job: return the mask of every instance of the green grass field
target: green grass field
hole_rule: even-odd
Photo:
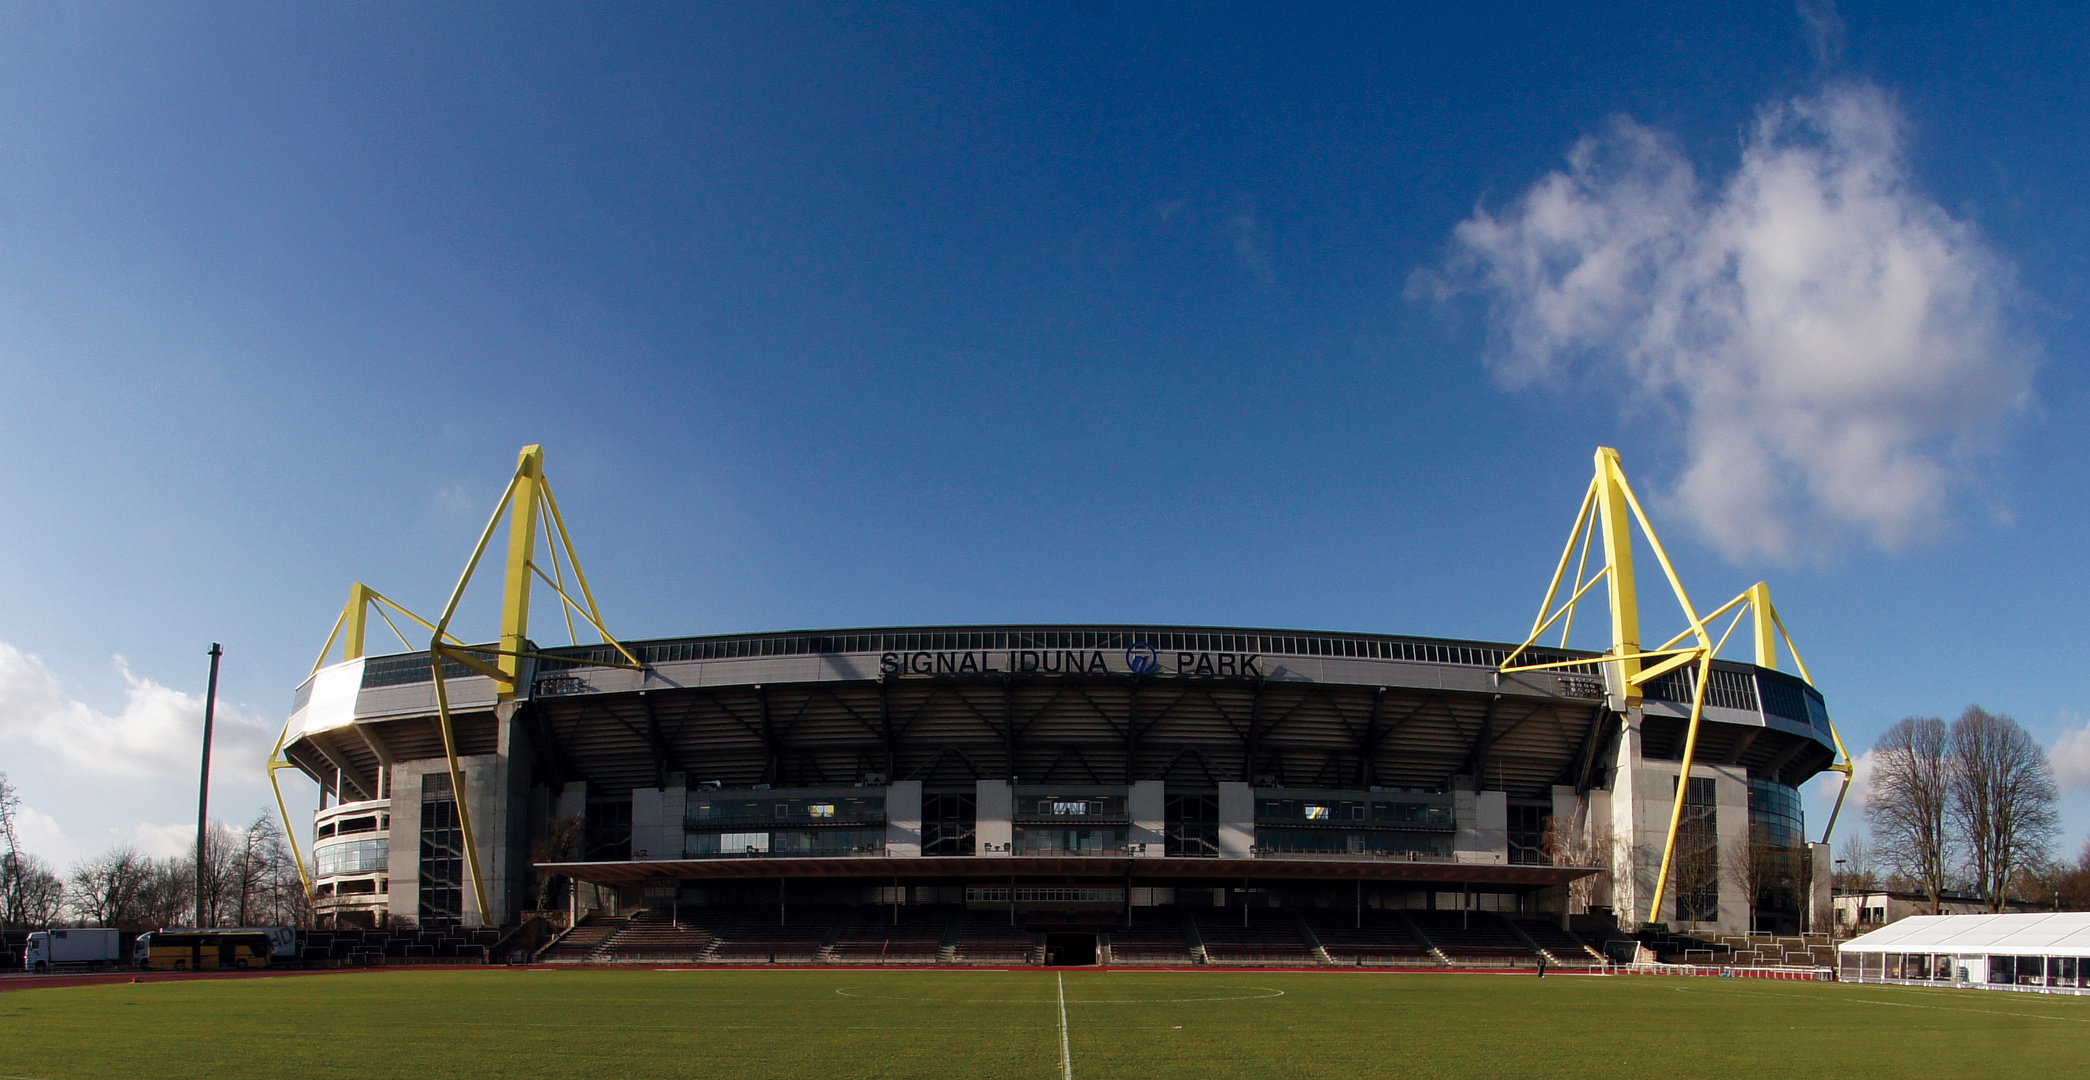
[[[2090,1071],[2090,998],[1722,979],[1354,973],[582,970],[471,969],[356,973],[46,988],[0,993],[0,1076],[33,1078],[374,1078],[933,1077],[1091,1078],[1363,1077],[2058,1077]]]

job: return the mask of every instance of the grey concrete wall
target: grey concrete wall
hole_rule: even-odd
[[[1507,794],[1499,791],[1455,791],[1454,796],[1456,831],[1454,837],[1453,850],[1455,858],[1463,862],[1502,864],[1508,863],[1507,810]]]
[[[1136,857],[1163,858],[1166,852],[1165,815],[1165,783],[1159,780],[1137,781],[1131,785],[1128,794],[1128,810],[1131,824],[1128,838]]]
[[[1013,790],[1006,781],[992,780],[978,780],[976,784],[976,839],[978,854],[999,857],[1010,856],[1013,837]]]
[[[1810,884],[1805,929],[1810,932],[1825,933],[1834,932],[1833,877],[1833,850],[1829,843],[1809,843],[1807,847],[1809,859]]]
[[[673,820],[676,843],[671,845],[667,835],[666,790],[657,788],[637,788],[632,791],[632,858],[650,860],[681,857],[681,823],[679,813]]]
[[[899,781],[886,788],[886,843],[888,856],[915,857],[921,854],[923,784],[919,781]]]
[[[1253,857],[1252,848],[1255,842],[1254,805],[1253,789],[1249,783],[1238,781],[1220,781],[1217,786],[1220,859],[1248,859]]]
[[[463,898],[465,925],[499,925],[508,915],[523,888],[513,846],[527,843],[514,827],[516,800],[505,792],[511,776],[507,761],[499,755],[472,755],[459,758],[473,841],[490,911],[480,911],[468,868]],[[418,919],[420,903],[418,867],[423,781],[428,774],[449,772],[446,760],[438,758],[396,763],[393,769],[393,828],[388,852],[389,910],[394,918]]]
[[[425,762],[395,763],[392,767],[392,822],[387,862],[389,877],[388,908],[391,918],[412,920],[418,918],[419,896],[419,832],[422,794],[421,775]]]
[[[1718,819],[1716,823],[1722,859],[1719,869],[1719,930],[1729,933],[1747,933],[1750,929],[1750,899],[1745,875],[1736,864],[1748,858],[1749,837],[1749,796],[1746,770],[1733,766],[1693,765],[1693,776],[1714,777]]]

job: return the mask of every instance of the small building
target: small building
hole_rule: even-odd
[[[1912,916],[1933,914],[1966,915],[1989,913],[1987,901],[1977,896],[1949,893],[1940,896],[1939,910],[1934,913],[1927,893],[1907,891],[1874,890],[1835,893],[1832,901],[1835,913],[1835,932],[1840,936],[1861,934]],[[2012,900],[2006,903],[2006,911],[2025,912],[2033,909],[2022,901]]]
[[[1840,977],[1843,981],[2032,990],[2073,993],[2090,992],[2090,912],[2023,913],[1911,916],[1839,945]]]

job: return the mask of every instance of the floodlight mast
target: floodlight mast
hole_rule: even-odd
[[[1594,473],[1529,636],[1498,665],[1501,673],[1580,667],[1590,662],[1579,660],[1519,664],[1518,659],[1558,622],[1561,626],[1560,647],[1567,647],[1578,603],[1600,579],[1605,582],[1611,634],[1602,662],[1610,705],[1628,728],[1637,728],[1645,684],[1686,667],[1692,668],[1692,692],[1686,736],[1661,863],[1645,918],[1628,921],[1658,924],[1673,864],[1705,702],[1711,664],[1745,616],[1751,617],[1755,664],[1776,669],[1778,641],[1783,641],[1803,681],[1814,684],[1771,600],[1768,583],[1759,582],[1705,616],[1698,615],[1673,564],[1626,477],[1618,451],[1600,446],[1594,455]],[[1634,525],[1662,568],[1687,628],[1656,648],[1643,649],[1633,555]],[[1845,780],[1821,842],[1827,843],[1854,772],[1850,757],[1831,721],[1830,737],[1841,760],[1828,766]],[[1595,535],[1601,533],[1603,566],[1588,574],[1588,558]],[[1708,625],[1732,611],[1734,616],[1716,643]],[[1567,598],[1557,605],[1571,560],[1577,565]],[[1628,861],[1634,845],[1628,837],[1623,847]]]

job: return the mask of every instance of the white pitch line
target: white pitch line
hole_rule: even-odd
[[[1072,1080],[1073,1076],[1064,990],[1064,973],[1056,973],[1058,981],[1058,1015],[1062,1071],[1062,1080]]]

